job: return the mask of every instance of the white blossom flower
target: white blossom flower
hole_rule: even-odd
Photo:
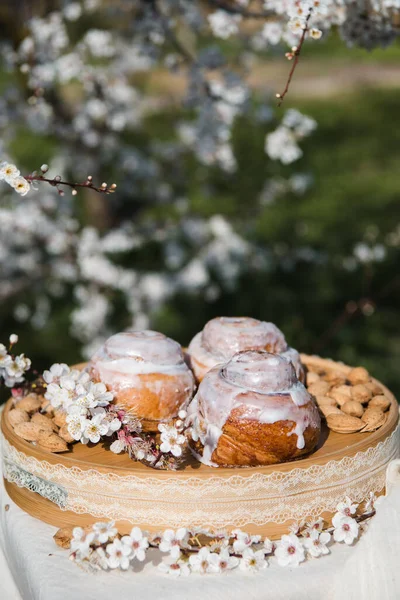
[[[30,359],[26,358],[23,354],[20,355],[15,357],[14,360],[9,361],[5,358],[3,358],[3,374],[4,382],[7,387],[13,387],[17,383],[23,382],[25,372],[30,369],[31,363]]]
[[[171,576],[175,578],[182,576],[188,576],[190,573],[190,568],[187,563],[181,560],[170,560],[166,562],[161,562],[158,566],[159,571],[163,573]]]
[[[179,557],[181,547],[186,547],[189,537],[189,531],[185,528],[179,528],[176,532],[172,529],[168,529],[163,532],[162,539],[161,543],[159,544],[159,548],[161,552],[169,552],[172,557],[175,558]]]
[[[350,517],[344,516],[340,513],[336,513],[332,520],[334,526],[333,537],[336,542],[343,542],[347,544],[347,545],[351,545],[358,536],[359,532],[359,525],[356,520]]]
[[[78,2],[72,2],[68,4],[64,8],[63,12],[66,19],[70,21],[74,21],[78,20],[82,13],[82,7],[80,3]]]
[[[207,573],[213,573],[217,572],[217,568],[213,561],[212,555],[207,547],[203,547],[196,554],[192,554],[189,559],[189,563],[192,571],[204,574]]]
[[[60,377],[69,373],[70,370],[67,364],[61,363],[54,363],[49,370],[45,370],[43,373],[43,377],[44,381],[48,384],[59,381]]]
[[[255,551],[250,548],[246,548],[243,552],[240,561],[239,568],[246,571],[254,572],[265,569],[268,565],[268,561],[266,560],[264,551],[262,550]]]
[[[288,27],[292,33],[296,34],[300,34],[302,33],[305,26],[305,23],[303,19],[297,18],[293,18],[295,19],[291,19],[288,23]]]
[[[95,542],[96,536],[95,532],[86,533],[81,527],[77,527],[73,529],[73,536],[71,540],[70,548],[72,553],[77,553],[80,559],[84,559],[88,557],[92,551],[91,544]]]
[[[338,514],[342,515],[346,517],[350,517],[351,515],[355,514],[358,504],[352,504],[352,503],[349,497],[346,497],[344,501],[338,504],[336,508],[338,512]],[[335,515],[334,519],[337,516]]]
[[[89,419],[85,419],[83,423],[83,437],[81,441],[84,440],[82,443],[87,443],[87,441],[94,443],[96,443],[100,440],[101,436],[106,434],[108,430],[108,426],[104,422],[104,413],[97,413]]]
[[[282,35],[283,29],[281,24],[277,22],[270,22],[265,24],[262,30],[261,35],[266,41],[272,45],[276,45],[280,42]]]
[[[30,190],[31,186],[29,182],[23,177],[22,176],[18,176],[13,179],[11,183],[12,186],[15,190],[18,193],[22,196],[25,196]]]
[[[106,552],[108,556],[108,566],[112,569],[121,568],[119,569],[126,570],[129,568],[131,551],[130,547],[121,540],[117,538],[112,543],[108,544],[106,548]]]
[[[233,548],[236,553],[240,553],[253,544],[257,544],[261,540],[261,536],[257,535],[250,535],[244,532],[239,529],[232,530],[232,535],[237,536],[233,544]]]
[[[80,441],[83,435],[84,430],[86,425],[86,420],[84,416],[77,414],[71,414],[73,415],[68,415],[66,419],[68,432],[75,440]]]
[[[320,533],[315,529],[310,532],[310,535],[303,540],[303,544],[309,554],[313,557],[319,557],[323,555],[329,554],[330,550],[326,547],[331,538],[330,533],[324,531]]]
[[[324,523],[324,519],[320,517],[314,521],[307,523],[302,535],[307,538],[313,531],[321,532],[323,529]]]
[[[123,440],[117,439],[110,445],[110,449],[113,453],[118,454],[119,454],[124,451],[126,447],[126,443]]]
[[[289,164],[295,161],[301,157],[303,153],[299,146],[297,145],[294,133],[286,127],[280,126],[274,131],[266,136],[265,145],[265,151],[270,158],[274,160],[279,160],[284,164]]]
[[[309,36],[313,39],[317,40],[321,38],[322,36],[322,32],[320,29],[316,28],[311,28],[309,31]]]
[[[241,19],[241,15],[231,15],[227,14],[224,10],[218,10],[208,15],[208,21],[214,35],[222,39],[227,39],[238,32],[238,25]]]
[[[301,562],[305,560],[305,553],[303,545],[297,536],[293,534],[288,535],[283,535],[281,539],[278,543],[275,552],[275,556],[279,565],[282,566],[298,566]]]
[[[13,164],[6,162],[2,162],[0,165],[0,180],[4,180],[11,185],[12,185],[16,177],[20,176],[20,172],[17,167]]]
[[[113,520],[109,522],[98,522],[93,525],[93,531],[95,532],[97,540],[102,544],[106,542],[111,538],[115,537],[119,531],[114,527],[115,523]]]
[[[69,373],[62,375],[58,378],[58,383],[51,382],[47,387],[45,398],[50,401],[50,402],[54,408],[61,408],[67,411],[73,400],[75,393],[76,382],[70,371]],[[51,375],[48,375],[49,371],[45,373],[50,380]]]
[[[8,351],[6,347],[2,344],[0,344],[0,368],[4,368],[11,364],[12,360],[12,358],[8,353]]]
[[[159,424],[158,428],[161,433],[161,440],[160,449],[162,453],[171,452],[173,456],[178,457],[182,455],[182,446],[186,440],[185,436],[181,435],[175,427],[163,424]]]
[[[11,334],[9,338],[9,341],[11,345],[14,345],[18,343],[18,335],[14,334]]]
[[[230,555],[227,548],[222,548],[218,553],[214,553],[210,554],[210,560],[214,566],[216,572],[222,572],[236,568],[239,564],[239,558]]]
[[[108,391],[104,383],[98,382],[89,381],[86,385],[86,389],[87,393],[92,395],[96,406],[104,407],[109,405],[113,399],[113,393]]]
[[[135,558],[141,562],[145,560],[145,552],[149,545],[148,538],[144,536],[142,532],[139,527],[134,527],[129,535],[122,537],[122,542],[130,551],[129,555],[131,559]]]

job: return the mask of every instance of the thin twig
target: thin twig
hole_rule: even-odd
[[[299,43],[296,49],[293,53],[294,57],[293,63],[283,92],[276,95],[279,100],[278,104],[279,108],[282,105],[284,98],[288,92],[294,73],[299,62],[301,52],[304,41],[309,28],[308,26],[309,22],[312,12],[312,8],[311,8],[306,18],[301,38]]]
[[[64,194],[62,190],[60,190],[59,186],[66,186],[72,188],[72,190],[76,190],[76,188],[86,188],[91,189],[99,193],[107,194],[114,193],[117,186],[113,183],[110,187],[104,182],[100,187],[96,187],[89,176],[86,181],[82,183],[74,183],[61,180],[62,179],[58,177],[52,178],[54,179],[47,178],[42,175],[37,175],[31,174],[24,177],[30,183],[35,181],[48,183],[52,186],[57,188],[60,194]]]

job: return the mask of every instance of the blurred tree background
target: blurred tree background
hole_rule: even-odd
[[[251,115],[241,114],[234,122],[231,141],[238,168],[231,172],[197,162],[189,151],[164,167],[172,180],[185,179],[185,210],[197,218],[208,219],[214,215],[223,215],[242,237],[251,237],[266,268],[241,272],[234,286],[224,286],[214,295],[212,285],[188,294],[178,289],[151,312],[149,325],[186,345],[211,317],[222,315],[244,315],[274,322],[282,329],[291,345],[302,351],[340,360],[353,365],[363,365],[400,395],[399,363],[400,359],[400,284],[399,261],[400,235],[400,146],[399,141],[400,43],[383,50],[348,49],[335,32],[325,41],[318,42],[318,48],[305,47],[290,93],[281,109],[256,120],[253,113],[261,114],[265,99],[284,87],[289,65],[275,48],[267,50],[252,63],[250,82],[255,97]],[[52,309],[40,327],[15,317],[16,298],[12,295],[3,298],[0,313],[0,341],[15,332],[20,336],[19,351],[26,353],[39,370],[56,361],[72,363],[81,361],[81,342],[71,335],[69,317],[75,300],[70,288],[53,301]],[[167,201],[149,205],[139,188],[125,189],[116,165],[111,162],[103,177],[113,177],[122,190],[111,197],[80,194],[75,201],[83,225],[94,225],[101,233],[126,220],[160,223],[180,223],[179,205]],[[152,140],[174,141],[176,120],[184,111],[190,116],[193,109],[180,107],[183,93],[179,76],[160,69],[139,83],[149,99],[164,99],[163,109],[145,117],[144,133],[126,133],[129,144],[140,149]],[[297,161],[298,187],[296,193],[284,183],[293,176],[293,166],[266,159],[264,149],[265,135],[290,107],[314,118],[319,126],[302,144],[303,156]],[[58,151],[58,138],[51,130],[40,136],[21,127],[11,144],[13,161],[27,172],[44,162],[49,163]],[[55,2],[20,2],[20,20],[14,18],[18,3],[1,3],[1,35],[17,44],[24,36],[24,23],[31,14],[47,14]],[[144,248],[134,249],[122,259],[153,273],[159,270],[161,248],[156,238]],[[113,331],[128,327],[130,323],[114,298]],[[38,290],[33,286],[23,290],[23,304],[30,306]],[[15,75],[4,70],[0,78],[3,93]],[[235,50],[235,41],[221,42],[227,55]],[[222,275],[210,268],[210,283]]]

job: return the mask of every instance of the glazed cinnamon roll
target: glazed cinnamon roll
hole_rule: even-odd
[[[236,352],[251,350],[261,350],[280,355],[293,364],[295,368],[297,377],[302,381],[306,380],[299,354],[295,349],[289,347],[282,332],[272,323],[261,321],[247,317],[218,317],[208,322],[202,331],[193,338],[188,347],[188,354],[192,369],[198,381],[202,380],[206,373],[216,365],[226,363]]]
[[[188,409],[188,424],[192,426],[192,439],[189,443],[193,453],[201,462],[210,466],[225,466],[229,467],[267,465],[291,460],[310,452],[316,447],[320,433],[320,419],[318,410],[311,395],[297,378],[293,365],[281,356],[261,351],[249,351],[236,354],[226,365],[216,367],[207,373]]]
[[[114,395],[114,402],[131,411],[142,420],[144,430],[157,431],[159,422],[167,421],[176,416],[180,410],[185,408],[192,397],[194,389],[194,376],[184,361],[182,350],[178,343],[162,334],[154,331],[136,331],[119,333],[109,338],[90,361],[87,368],[93,379],[103,382]]]

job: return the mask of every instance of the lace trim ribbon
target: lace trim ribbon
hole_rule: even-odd
[[[360,503],[367,499],[370,492],[379,493],[385,486],[385,475],[388,464],[393,460],[400,457],[400,425],[391,436],[374,446],[353,456],[330,461],[324,465],[313,465],[307,468],[296,468],[286,473],[274,472],[269,474],[235,475],[226,479],[214,475],[204,480],[194,476],[183,479],[173,475],[167,478],[128,476],[121,476],[113,473],[105,474],[94,469],[86,470],[38,460],[19,451],[3,438],[2,451],[4,477],[11,482],[36,492],[55,503],[63,510],[68,510],[80,514],[88,513],[97,518],[104,519],[125,520],[136,524],[175,528],[184,526],[213,528],[240,527],[251,524],[264,525],[271,522],[280,524],[290,520],[300,521],[318,517],[324,512],[334,512],[337,505],[347,495],[355,502]]]

